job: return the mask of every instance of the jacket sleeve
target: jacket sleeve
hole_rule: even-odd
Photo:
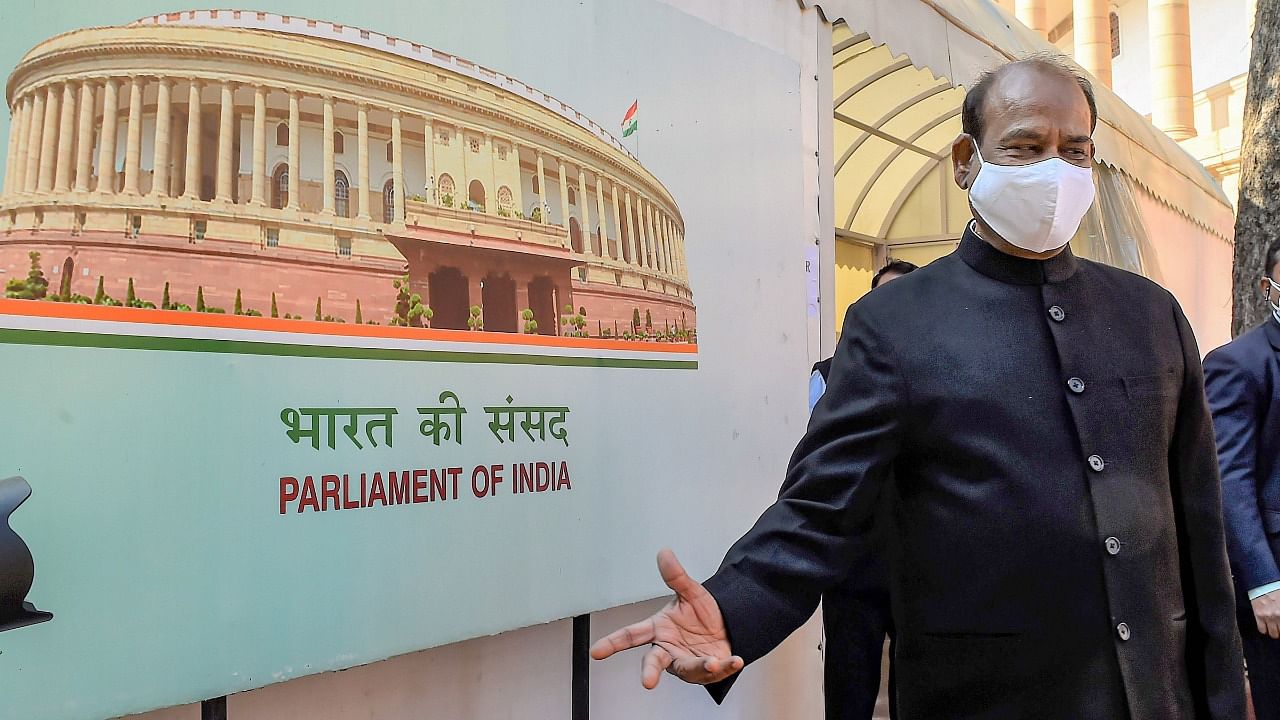
[[[772,650],[812,615],[823,592],[843,578],[859,544],[869,541],[878,497],[899,447],[907,387],[889,346],[861,316],[856,304],[847,313],[841,339],[829,376],[827,389],[815,407],[807,431],[793,454],[778,500],[763,513],[752,529],[729,550],[716,574],[704,583],[721,609],[734,653],[750,663]],[[731,681],[708,687],[717,702],[723,700]]]
[[[1256,470],[1260,414],[1259,410],[1262,390],[1252,374],[1227,352],[1212,352],[1205,362],[1206,388],[1213,417],[1221,476],[1227,544],[1234,571],[1243,589],[1254,589],[1280,580],[1280,570],[1267,541],[1260,509]]]
[[[1184,374],[1170,454],[1170,477],[1181,559],[1181,573],[1187,621],[1187,669],[1196,705],[1196,716],[1216,720],[1234,720],[1244,716],[1244,674],[1241,643],[1235,620],[1235,609],[1225,543],[1220,484],[1212,422],[1204,392],[1204,374],[1193,333],[1175,300],[1173,307],[1184,358]]]

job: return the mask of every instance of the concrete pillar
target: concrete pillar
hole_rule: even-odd
[[[73,167],[73,156],[76,128],[76,86],[70,81],[62,84],[61,108],[58,135],[57,156],[54,186],[56,191],[67,192],[71,189]]]
[[[202,179],[201,154],[201,83],[192,79],[188,92],[188,118],[186,144],[183,198],[194,200],[200,199]]]
[[[525,200],[523,190],[521,156],[521,146],[513,143],[512,151],[515,155],[516,173],[516,181],[514,191],[516,208],[520,214],[518,217],[523,217],[525,212]]]
[[[404,167],[403,159],[402,120],[399,112],[395,111],[392,115],[392,157],[393,207],[392,214],[393,222],[397,224],[403,224],[405,216]]]
[[[435,190],[436,186],[434,153],[435,141],[433,121],[429,118],[424,118],[424,193],[428,202],[434,205],[438,204]]]
[[[30,129],[28,135],[26,168],[24,174],[24,192],[33,193],[37,190],[40,165],[41,144],[44,125],[45,105],[47,94],[46,90],[35,90],[30,123]]]
[[[637,246],[633,214],[632,197],[630,189],[624,190],[625,204],[625,219],[627,231],[627,250],[630,258],[629,263],[634,266],[639,266],[639,257],[637,253]]]
[[[370,220],[369,163],[368,120],[368,105],[360,104],[357,109],[358,123],[358,180],[359,184],[358,195],[359,209],[357,218],[363,220]]]
[[[1074,0],[1073,11],[1074,39],[1074,52],[1076,61],[1106,87],[1112,87],[1112,64],[1109,13],[1111,8],[1108,0]]]
[[[90,177],[92,173],[93,126],[95,111],[95,98],[93,81],[85,80],[80,83],[79,113],[77,130],[78,136],[76,146],[76,164],[74,184],[74,192],[88,192]]]
[[[323,108],[323,201],[322,215],[335,215],[335,181],[336,175],[334,137],[335,130],[334,111],[334,98],[325,96]]]
[[[215,200],[228,203],[233,201],[234,124],[234,88],[231,82],[225,80],[221,83],[220,94],[220,113]]]
[[[1189,0],[1149,0],[1150,51],[1152,78],[1152,123],[1175,140],[1183,140],[1195,136],[1190,37]]]
[[[130,81],[130,96],[126,130],[126,140],[124,193],[128,195],[139,195],[139,186],[142,120],[142,103],[145,86],[144,82],[141,78],[133,77]]]
[[[22,100],[19,98],[15,98],[11,112],[9,134],[7,148],[3,193],[6,197],[13,194],[15,177],[14,169],[17,153],[17,147],[21,130]]]
[[[616,181],[610,179],[610,183],[615,231],[615,237],[616,249],[611,256],[615,260],[621,260],[623,255],[622,238],[622,226],[623,219],[620,211],[619,196],[619,187]]]
[[[588,207],[588,197],[586,191],[585,169],[580,165],[578,169],[578,204],[581,233],[583,240],[583,250],[585,255],[589,256],[593,255]]]
[[[1017,0],[1016,9],[1016,16],[1024,25],[1046,38],[1050,29],[1047,14],[1047,0]]]
[[[483,137],[483,141],[484,145],[487,150],[487,155],[489,171],[489,189],[486,195],[486,206],[485,211],[491,213],[496,214],[498,205],[497,202],[497,194],[498,184],[496,178],[496,156],[495,137],[486,133]]]
[[[251,204],[258,207],[263,207],[267,206],[266,193],[266,98],[267,90],[264,86],[258,85],[254,89],[253,148],[252,159]]]
[[[599,227],[598,231],[599,239],[601,245],[600,252],[601,257],[609,257],[609,252],[607,242],[607,228],[603,189],[604,182],[600,172],[596,170],[595,174],[596,184],[595,182],[596,195],[596,209]]]
[[[557,158],[557,166],[559,178],[561,206],[562,206],[562,222],[566,232],[566,237],[568,237],[570,213],[569,212],[568,187],[566,169],[563,158]]]
[[[299,208],[299,185],[301,172],[300,163],[300,95],[296,92],[289,92],[289,124],[288,173],[288,198],[286,208],[295,210]]]
[[[161,198],[169,196],[169,186],[171,151],[172,79],[161,78],[158,85],[158,90],[153,159],[153,182],[150,195],[154,197]]]
[[[536,154],[537,190],[539,212],[542,224],[549,224],[549,207],[546,201],[546,179],[543,153],[539,150],[535,150]]]
[[[11,193],[26,193],[26,172],[28,160],[30,136],[32,124],[33,106],[33,96],[28,94],[21,99],[17,138],[14,161],[13,180],[11,184]]]
[[[56,146],[59,117],[59,105],[61,90],[57,85],[51,85],[46,88],[45,103],[39,149],[40,154],[39,161],[37,190],[42,193],[52,192],[56,163]]]

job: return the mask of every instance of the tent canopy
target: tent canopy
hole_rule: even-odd
[[[991,0],[800,0],[802,5],[815,6],[833,23],[833,103],[835,154],[835,217],[838,234],[850,240],[897,245],[937,242],[957,238],[969,216],[965,195],[951,180],[949,147],[960,130],[960,111],[965,87],[982,72],[1003,62],[1041,52],[1058,52],[1045,40],[1016,21]],[[1106,87],[1096,84],[1099,124],[1094,137],[1099,161],[1119,171],[1191,223],[1226,241],[1232,237],[1234,220],[1228,198],[1202,165]]]

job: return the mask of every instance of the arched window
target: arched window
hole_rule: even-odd
[[[289,129],[287,123],[282,122],[277,125],[275,133],[275,142],[277,146],[288,146],[289,140]]]
[[[1117,13],[1113,12],[1109,15],[1110,38],[1111,44],[1111,57],[1115,58],[1119,56],[1121,51],[1120,21]]]
[[[452,206],[456,190],[456,185],[450,174],[446,173],[440,176],[437,186],[438,196],[438,203],[443,206]]]
[[[336,171],[334,192],[335,198],[335,210],[337,215],[341,217],[349,217],[349,198],[350,188],[348,179],[342,171]]]
[[[468,193],[468,198],[472,210],[482,212],[486,210],[486,192],[482,183],[478,180],[474,180],[469,184]]]
[[[569,204],[575,206],[577,205],[577,196],[574,188],[570,187],[569,186],[567,195]]]
[[[334,131],[333,143],[334,147],[334,154],[344,154],[344,135],[339,131]]]
[[[394,180],[388,180],[384,186],[383,193],[383,221],[386,223],[391,223],[395,221],[395,208],[396,202],[394,184]]]
[[[388,141],[386,144],[386,161],[389,163],[393,162],[393,155],[394,145],[392,141]]]
[[[514,200],[512,192],[509,187],[504,185],[498,189],[497,198],[498,206],[500,210],[510,211],[514,204]]]
[[[279,209],[285,207],[289,202],[288,190],[289,182],[288,165],[282,164],[278,166],[273,174],[272,187],[271,207]]]

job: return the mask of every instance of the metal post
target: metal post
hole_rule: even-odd
[[[226,696],[206,700],[201,703],[201,720],[227,720]]]
[[[590,639],[590,614],[574,616],[572,623],[572,691],[571,716],[572,720],[589,720],[589,683],[590,661],[589,653]]]

